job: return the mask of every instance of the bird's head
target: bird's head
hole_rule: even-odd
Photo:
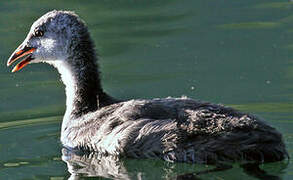
[[[79,42],[83,36],[88,36],[88,32],[86,26],[82,20],[78,16],[72,12],[68,11],[58,11],[54,10],[47,13],[41,17],[36,21],[32,24],[31,28],[26,38],[10,57],[7,62],[7,66],[11,65],[12,63],[21,58],[23,59],[13,68],[12,72],[18,71],[28,64],[33,63],[43,62],[52,63],[52,64],[56,61],[65,61],[70,56],[71,56],[70,52],[78,46],[84,42]]]

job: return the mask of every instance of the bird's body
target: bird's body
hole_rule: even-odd
[[[129,157],[142,158],[160,158],[170,161],[174,161],[212,164],[221,161],[254,160],[262,162],[267,161],[275,161],[282,160],[286,153],[280,134],[274,129],[264,123],[253,116],[238,112],[232,109],[218,105],[201,102],[182,97],[184,98],[173,98],[146,100],[132,100],[113,104],[87,114],[68,124],[62,134],[62,142],[69,147],[78,147],[86,150],[99,152],[103,154],[118,155],[124,155]]]
[[[261,162],[277,161],[282,160],[288,156],[280,133],[254,116],[239,112],[233,109],[218,105],[198,101],[187,98],[168,98],[145,100],[118,101],[106,94],[101,86],[94,47],[86,26],[74,13],[66,11],[51,11],[43,16],[32,25],[31,31],[26,39],[10,58],[7,65],[9,65],[24,54],[30,54],[27,58],[17,65],[13,71],[19,70],[27,64],[35,62],[46,62],[57,68],[66,87],[66,112],[63,119],[61,135],[61,141],[64,146],[74,149],[86,151],[95,151],[102,154],[140,158],[160,158],[170,161],[201,163],[216,163],[220,161],[228,161],[249,160]]]

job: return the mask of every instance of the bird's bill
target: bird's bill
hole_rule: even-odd
[[[15,72],[21,69],[26,66],[26,65],[30,63],[31,60],[33,60],[32,55],[32,54],[36,49],[36,48],[24,46],[23,47],[22,45],[18,47],[10,57],[7,62],[7,66],[9,66],[14,62],[20,58],[26,56],[25,58],[16,65],[12,70],[12,72]],[[27,56],[25,55],[29,55]]]

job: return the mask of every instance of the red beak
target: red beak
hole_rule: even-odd
[[[27,65],[33,59],[31,55],[36,49],[36,48],[20,45],[14,52],[10,57],[8,60],[7,65],[8,66],[9,66],[14,62],[20,58],[24,56],[28,55],[28,56],[15,66],[12,71],[13,72],[17,71],[21,69]]]

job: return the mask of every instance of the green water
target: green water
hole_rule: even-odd
[[[87,23],[100,55],[100,63],[103,85],[106,91],[113,96],[120,99],[165,97],[170,96],[178,97],[184,95],[194,98],[232,106],[240,110],[250,112],[262,117],[283,134],[289,153],[293,157],[293,12],[293,3],[287,0],[193,0],[147,0],[141,1],[125,0],[75,1],[62,1],[52,0],[40,1],[24,0],[22,1],[0,1],[0,163],[0,179],[48,179],[57,180],[70,178],[66,163],[61,160],[61,146],[59,140],[60,125],[65,106],[64,87],[55,69],[45,64],[29,65],[20,72],[10,74],[11,68],[6,67],[7,58],[24,39],[33,21],[48,11],[54,9],[75,10]],[[126,175],[132,179],[166,179],[177,175],[209,168],[205,166],[184,164],[169,164],[159,160],[145,160],[123,159],[123,167]],[[293,170],[292,159],[288,162],[280,162],[262,165],[262,168],[273,174],[289,180],[293,178]],[[246,175],[236,163],[233,169],[223,172],[217,172],[201,176],[204,179],[255,179]]]

